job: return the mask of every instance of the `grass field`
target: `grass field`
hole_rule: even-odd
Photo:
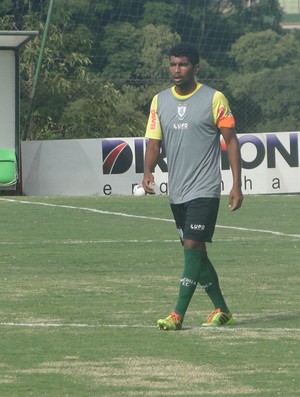
[[[204,292],[197,288],[185,320],[184,331],[164,332],[155,328],[156,320],[169,314],[175,304],[182,267],[182,251],[172,219],[167,197],[0,197],[1,294],[0,305],[0,397],[33,397],[182,396],[300,396],[300,324],[299,295],[300,195],[286,196],[245,196],[243,208],[232,214],[227,209],[227,198],[223,196],[213,244],[209,245],[209,255],[218,272],[223,292],[236,320],[236,326],[210,330],[199,327],[212,308]]]

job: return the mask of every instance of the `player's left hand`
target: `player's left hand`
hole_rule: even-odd
[[[243,200],[243,194],[240,187],[235,187],[237,188],[232,188],[232,189],[229,196],[229,210],[231,211],[235,211],[241,207]]]

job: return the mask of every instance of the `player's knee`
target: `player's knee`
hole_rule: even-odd
[[[206,246],[207,245],[203,242],[199,242],[191,240],[186,240],[188,239],[184,240],[184,248],[187,249],[191,249],[199,251],[204,255],[207,255]]]

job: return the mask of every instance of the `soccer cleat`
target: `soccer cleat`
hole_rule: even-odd
[[[157,327],[164,330],[170,330],[174,331],[179,330],[182,328],[182,320],[181,316],[175,313],[176,312],[171,312],[169,316],[164,319],[159,319],[157,322]]]
[[[204,327],[212,327],[229,326],[233,325],[234,321],[231,313],[226,313],[221,311],[221,309],[217,309],[211,313],[208,317],[206,322],[201,325]]]

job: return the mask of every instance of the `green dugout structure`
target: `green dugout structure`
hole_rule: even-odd
[[[0,190],[19,190],[20,160],[20,90],[19,67],[19,51],[26,43],[38,35],[38,31],[0,31]]]

